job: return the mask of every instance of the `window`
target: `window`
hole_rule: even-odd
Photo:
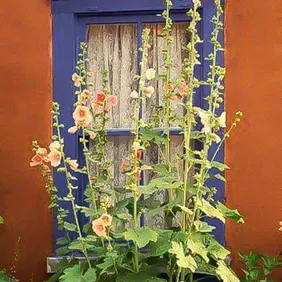
[[[120,102],[118,107],[113,112],[115,122],[108,125],[109,152],[116,159],[121,159],[128,147],[131,136],[130,129],[130,101],[128,93],[132,91],[131,79],[137,71],[140,59],[137,49],[141,46],[141,35],[144,27],[149,27],[152,31],[152,47],[153,51],[150,59],[149,65],[157,69],[162,67],[161,55],[154,51],[163,41],[157,36],[162,27],[162,19],[156,15],[165,8],[161,0],[152,0],[134,1],[130,0],[118,1],[107,1],[97,0],[94,7],[93,0],[69,1],[53,1],[53,37],[54,79],[54,100],[61,104],[61,119],[67,128],[72,126],[73,121],[71,115],[75,99],[73,86],[70,76],[74,69],[80,41],[88,42],[89,49],[90,69],[94,71],[95,86],[93,91],[99,91],[102,79],[102,71],[105,67],[109,70],[110,84],[112,92],[119,97]],[[173,31],[174,42],[172,47],[176,68],[180,68],[181,57],[185,55],[179,47],[189,40],[189,36],[184,32],[190,19],[185,14],[191,5],[192,0],[175,0],[174,7],[172,11],[172,18],[176,24]],[[214,10],[212,1],[206,0],[201,10],[203,21],[199,28],[199,32],[202,38],[211,33],[212,26],[209,21]],[[81,159],[81,150],[78,140],[78,136],[72,136],[66,133],[63,137],[67,140],[66,145],[66,153],[71,157]],[[203,64],[195,70],[199,79],[204,79],[209,71],[208,65],[203,59],[210,53],[212,45],[206,44],[198,47]],[[153,118],[154,112],[149,110],[148,103],[158,103],[159,96],[155,96],[156,101],[148,101],[142,107],[142,115],[149,119]],[[66,194],[64,180],[60,174],[55,174],[55,183],[62,195]],[[224,225],[216,221],[216,236],[219,241],[224,242]],[[174,150],[177,150],[181,141],[178,130],[171,127],[171,133],[175,142]],[[205,88],[200,88],[195,102],[200,106],[204,106]],[[159,157],[157,151],[152,148],[151,153],[148,152],[146,158],[157,162]],[[115,166],[113,170],[117,184],[124,181]],[[222,187],[217,195],[218,199],[223,199],[224,187],[222,183],[218,182],[216,187]],[[83,200],[83,189],[77,189],[77,199]],[[54,239],[60,236],[55,224]],[[80,186],[84,187],[86,179],[79,179]],[[223,160],[223,147],[218,156]],[[143,181],[147,181],[150,175],[145,175]],[[161,89],[162,85],[155,85],[157,89]],[[172,70],[172,74],[177,70]]]

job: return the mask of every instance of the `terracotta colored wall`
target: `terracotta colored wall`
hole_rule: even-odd
[[[230,122],[235,113],[239,109],[244,112],[245,116],[242,123],[233,134],[226,147],[226,158],[231,170],[227,175],[228,181],[226,193],[228,205],[239,209],[245,217],[246,223],[243,227],[233,224],[228,224],[226,237],[228,247],[235,251],[248,251],[252,249],[274,255],[282,250],[282,232],[278,231],[279,222],[282,218],[282,174],[281,170],[282,148],[281,114],[282,101],[282,0],[269,0],[265,1],[253,0],[226,0],[226,45],[227,49],[225,54],[227,71],[226,88],[227,101],[226,105]]]
[[[6,222],[4,228],[0,227],[0,267],[8,267],[12,263],[14,246],[19,236],[21,237],[20,252],[20,260],[18,266],[19,276],[23,282],[27,282],[34,271],[34,282],[42,282],[46,271],[46,257],[52,250],[52,216],[46,208],[48,201],[41,178],[38,171],[29,168],[31,144],[33,139],[39,139],[45,146],[49,143],[51,131],[51,120],[49,112],[51,105],[51,22],[50,1],[44,0],[11,0],[1,1],[0,16],[0,126],[1,130],[0,145],[0,213],[4,215]]]

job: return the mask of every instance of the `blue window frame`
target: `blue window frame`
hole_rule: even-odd
[[[129,0],[114,1],[96,0],[94,4],[92,0],[70,0],[66,1],[62,0],[53,0],[52,4],[53,24],[53,82],[54,100],[61,104],[61,121],[68,128],[73,125],[72,115],[73,105],[75,101],[74,88],[70,77],[75,67],[80,42],[86,41],[87,29],[88,25],[134,23],[137,27],[137,46],[141,46],[142,23],[161,23],[162,19],[156,15],[165,8],[162,0],[145,0],[141,1]],[[199,44],[198,46],[202,61],[202,65],[196,69],[196,74],[198,78],[202,80],[206,78],[209,71],[209,63],[203,59],[212,51],[212,46],[209,42],[209,38],[213,27],[210,20],[215,11],[213,4],[213,0],[205,0],[200,11],[202,19],[201,23],[198,27],[200,36],[204,39],[205,44]],[[79,140],[79,136],[71,135],[64,131],[63,136],[65,140],[65,150],[67,155],[77,159],[83,162]],[[190,20],[186,15],[187,10],[192,7],[192,0],[175,0],[174,6],[172,10],[172,19],[176,22],[186,22]],[[63,175],[55,172],[54,177],[55,184],[59,190],[59,195],[63,196],[67,194],[65,182]],[[224,225],[217,220],[211,220],[211,224],[216,225],[215,237],[222,243],[224,242]],[[206,103],[204,99],[208,92],[209,88],[201,87],[195,97],[198,97],[195,103],[203,108]],[[108,131],[108,136],[130,136],[130,129],[113,129]],[[218,187],[218,192],[216,196],[217,200],[223,200],[224,196],[224,184],[220,181],[216,180],[212,180],[214,186]],[[61,236],[58,230],[56,220],[54,220],[54,241]],[[224,160],[224,148],[221,148],[217,158],[220,162]],[[78,189],[76,197],[81,202],[83,198],[83,189]],[[86,180],[81,177],[78,184],[84,186]],[[171,129],[171,135],[179,135],[179,131]],[[223,65],[223,56],[218,56],[219,63]],[[140,54],[137,59],[140,60]]]

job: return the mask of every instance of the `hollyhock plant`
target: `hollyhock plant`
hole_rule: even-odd
[[[223,105],[224,89],[223,84],[225,69],[217,63],[219,54],[223,50],[220,39],[223,26],[222,19],[223,10],[219,0],[214,0],[216,13],[212,19],[214,29],[211,35],[211,54],[206,58],[202,58],[197,45],[202,43],[198,30],[200,19],[200,0],[193,0],[193,6],[187,13],[190,22],[187,31],[188,44],[181,47],[187,54],[183,60],[181,69],[172,75],[174,67],[172,48],[173,23],[171,17],[172,1],[166,0],[166,9],[161,15],[165,23],[160,34],[163,43],[156,48],[151,46],[151,30],[145,27],[142,34],[142,46],[139,50],[140,67],[125,95],[129,101],[132,122],[129,139],[128,152],[119,151],[120,159],[113,157],[111,146],[114,142],[109,143],[107,134],[117,115],[109,113],[116,107],[114,113],[118,112],[119,97],[112,92],[109,72],[104,69],[102,85],[95,85],[96,91],[92,93],[92,76],[87,75],[91,67],[86,43],[81,43],[78,64],[72,78],[76,88],[73,115],[74,125],[67,130],[70,135],[79,131],[79,148],[84,160],[78,165],[77,156],[68,156],[64,150],[69,139],[63,134],[64,125],[60,123],[60,104],[53,103],[54,136],[48,152],[35,142],[33,148],[34,154],[30,166],[38,166],[47,182],[46,187],[51,197],[50,207],[56,209],[58,217],[58,225],[63,237],[58,240],[58,254],[73,258],[73,254],[84,257],[79,263],[75,258],[53,278],[62,282],[85,281],[98,282],[110,281],[121,282],[165,282],[204,281],[204,275],[227,282],[239,282],[239,278],[226,262],[230,252],[216,240],[214,233],[216,227],[211,224],[209,218],[225,224],[227,219],[232,219],[239,223],[245,222],[239,212],[229,208],[217,197],[217,190],[222,188],[218,181],[225,181],[224,172],[227,167],[219,157],[222,146],[241,120],[242,113],[238,112],[234,121],[228,128]],[[200,81],[196,74],[196,68],[205,59],[210,65],[210,72],[206,74],[206,81]],[[65,179],[64,188],[53,186],[51,167]],[[151,59],[153,52],[158,52],[163,59],[161,71],[153,69]],[[177,147],[171,130],[176,125],[181,141]],[[199,100],[199,91],[205,102],[200,106],[194,102]],[[161,218],[161,224],[155,221],[155,217]],[[147,100],[155,94],[157,99]],[[61,189],[60,197],[57,193],[58,189]]]

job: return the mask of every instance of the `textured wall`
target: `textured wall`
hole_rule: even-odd
[[[226,105],[230,122],[235,113],[239,109],[243,111],[245,115],[243,121],[226,145],[226,160],[232,171],[227,173],[228,183],[226,189],[227,203],[231,206],[240,209],[247,223],[243,226],[238,226],[234,224],[228,224],[226,237],[228,246],[235,254],[238,250],[247,252],[251,249],[264,252],[268,254],[276,254],[282,250],[282,233],[277,231],[279,222],[282,218],[282,175],[281,170],[282,148],[281,114],[282,100],[282,17],[281,0],[269,0],[265,1],[251,0],[246,1],[236,0],[226,0],[226,50],[225,57],[227,70],[226,89]],[[235,262],[236,267],[239,268],[239,264]]]
[[[37,169],[30,169],[29,164],[31,153],[31,143],[33,139],[39,139],[45,147],[49,142],[51,133],[51,120],[49,112],[51,105],[51,22],[50,1],[42,0],[12,0],[8,1],[1,1],[0,16],[0,108],[0,126],[1,130],[0,145],[0,213],[4,215],[6,222],[4,228],[0,227],[0,267],[9,267],[13,259],[14,247],[18,237],[21,236],[20,253],[20,259],[17,269],[22,282],[27,282],[34,272],[34,282],[42,282],[46,271],[46,257],[52,250],[52,216],[46,208],[48,201],[44,188],[44,184]]]

